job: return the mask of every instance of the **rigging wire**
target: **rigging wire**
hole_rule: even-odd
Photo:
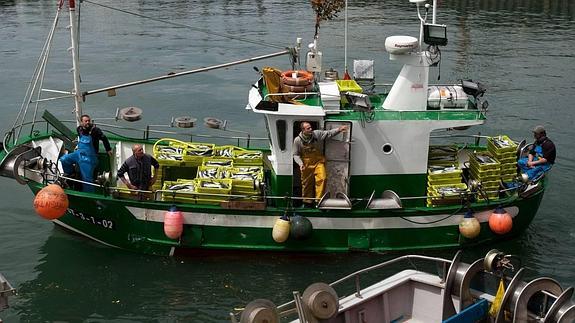
[[[268,43],[243,37],[238,37],[227,34],[219,33],[200,28],[199,28],[184,24],[166,20],[157,18],[133,12],[127,10],[121,9],[87,0],[82,0],[82,3],[87,3],[105,8],[111,10],[121,12],[126,14],[135,16],[175,26],[179,27],[183,27],[192,30],[204,33],[221,37],[240,41],[249,43],[268,47],[275,48],[285,49],[286,46]]]

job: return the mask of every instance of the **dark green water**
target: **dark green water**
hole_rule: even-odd
[[[388,259],[390,254],[293,255],[258,253],[204,253],[183,258],[161,258],[129,253],[108,248],[64,232],[34,214],[31,192],[11,180],[0,178],[0,270],[18,290],[18,295],[10,299],[11,308],[0,313],[5,322],[155,322],[224,322],[230,310],[257,298],[268,298],[278,303],[289,300],[292,290],[301,290],[314,281],[331,281],[357,269]],[[484,134],[505,133],[516,139],[531,138],[530,129],[537,124],[544,124],[559,150],[558,159],[551,175],[551,184],[536,218],[525,234],[515,240],[465,251],[464,259],[473,260],[493,247],[522,256],[530,277],[548,275],[567,285],[575,285],[574,171],[575,159],[574,129],[575,65],[573,50],[575,43],[575,4],[571,1],[466,1],[444,0],[437,21],[448,25],[449,45],[442,50],[441,82],[449,83],[461,78],[480,80],[488,86],[487,97],[490,103],[489,122],[479,130]],[[113,2],[102,0],[103,4],[212,32],[256,40],[255,44],[200,33],[191,29],[130,16],[87,3],[82,6],[82,80],[88,89],[261,55],[277,51],[303,37],[305,46],[313,36],[313,13],[308,1],[251,0],[187,1],[166,0]],[[89,98],[84,109],[97,120],[113,116],[116,108],[135,105],[144,109],[146,122],[166,125],[172,116],[191,115],[199,119],[214,116],[231,120],[234,129],[249,131],[256,136],[264,136],[263,122],[252,118],[244,109],[250,84],[258,78],[252,65],[288,66],[285,57],[136,88],[120,90],[117,97],[110,99],[102,95]],[[1,129],[7,129],[13,122],[54,14],[54,1],[0,1],[0,89],[2,109]],[[418,28],[411,3],[398,1],[350,1],[349,59],[376,59],[377,82],[392,82],[400,69],[399,65],[389,61],[383,51],[385,37],[402,34],[417,35]],[[320,44],[324,53],[324,66],[332,66],[341,71],[343,66],[343,21],[339,18],[321,25]],[[45,87],[64,90],[69,79],[67,54],[53,52],[53,77],[48,78]],[[451,258],[452,251],[426,253]],[[65,45],[69,36],[63,35],[56,42]],[[281,47],[266,47],[261,44],[273,44]]]

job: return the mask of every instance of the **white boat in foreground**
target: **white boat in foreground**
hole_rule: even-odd
[[[518,258],[492,249],[484,258],[469,264],[460,261],[461,251],[456,254],[452,260],[419,255],[405,255],[352,273],[330,284],[320,283],[311,284],[302,293],[293,291],[294,300],[277,307],[269,300],[261,299],[252,301],[240,313],[230,313],[232,322],[251,323],[271,323],[283,321],[298,322],[344,322],[349,323],[380,322],[575,322],[575,303],[572,299],[574,287],[564,288],[554,279],[546,277],[537,278],[527,282],[523,280],[526,268],[519,268]],[[404,269],[389,276],[381,273],[389,272],[398,262],[414,269]],[[377,282],[365,287],[363,283],[371,275],[378,275]]]

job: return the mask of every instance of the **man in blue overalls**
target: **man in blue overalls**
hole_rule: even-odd
[[[528,156],[521,158],[518,162],[521,172],[527,174],[530,180],[537,178],[542,174],[550,169],[555,162],[556,154],[556,149],[554,143],[546,136],[546,132],[543,126],[536,126],[533,131],[535,141],[531,150],[530,151]]]
[[[79,166],[82,181],[92,183],[94,178],[94,171],[98,163],[98,159],[97,155],[99,148],[99,141],[101,140],[107,153],[112,157],[112,150],[109,141],[100,129],[92,124],[89,115],[82,115],[80,119],[80,125],[77,129],[78,137],[78,144],[76,150],[72,153],[67,154],[61,157],[60,161],[65,174],[69,175],[73,173],[75,163]],[[87,184],[83,184],[83,192],[94,192],[94,186]]]

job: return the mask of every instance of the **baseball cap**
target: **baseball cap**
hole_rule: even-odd
[[[544,133],[546,132],[544,127],[541,125],[536,126],[533,130],[533,133],[539,134]]]

